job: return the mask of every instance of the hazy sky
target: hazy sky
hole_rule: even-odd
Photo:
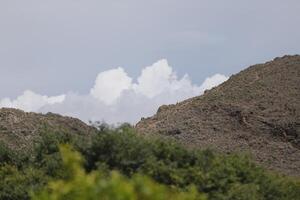
[[[88,94],[95,83],[96,78],[99,73],[114,68],[121,67],[135,83],[142,70],[161,59],[167,59],[170,65],[177,74],[179,79],[185,74],[189,74],[191,82],[200,86],[206,78],[218,73],[228,76],[241,70],[249,65],[266,61],[285,54],[300,54],[300,0],[294,0],[196,0],[153,0],[149,1],[137,0],[0,0],[0,99],[5,97],[14,98],[20,95],[26,90],[31,90],[39,94],[50,96],[64,94],[71,91],[83,95]]]

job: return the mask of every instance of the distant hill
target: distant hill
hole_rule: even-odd
[[[300,55],[280,57],[266,63],[252,66],[233,76],[229,80],[217,87],[205,92],[205,94],[182,102],[175,105],[161,106],[155,116],[142,120],[135,126],[139,133],[144,134],[156,134],[177,139],[180,142],[191,147],[204,148],[211,147],[223,152],[243,151],[250,152],[254,157],[256,161],[267,167],[284,173],[290,175],[300,176]]]
[[[39,138],[40,134],[42,134],[47,131],[50,131],[57,134],[64,133],[70,133],[84,136],[91,134],[95,132],[95,128],[87,125],[81,121],[77,119],[69,117],[64,117],[60,115],[51,113],[45,114],[29,113],[16,109],[2,108],[0,111],[0,142],[3,142],[11,148],[18,150],[27,150],[31,148],[35,140]]]

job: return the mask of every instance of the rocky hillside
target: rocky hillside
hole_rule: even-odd
[[[86,135],[91,134],[96,130],[77,119],[69,117],[64,117],[56,114],[50,113],[44,115],[35,113],[27,113],[20,110],[14,109],[2,108],[0,111],[0,140],[6,144],[11,148],[18,150],[19,149],[29,149],[32,145],[35,140],[39,138],[40,134],[42,134],[46,131],[50,131],[58,134],[63,133],[69,133],[81,135]]]
[[[150,118],[144,119],[135,126],[140,134],[157,134],[174,138],[186,145],[193,147],[202,148],[211,147],[223,152],[242,151],[250,152],[256,161],[271,169],[277,170],[286,174],[300,176],[300,55],[294,56],[285,56],[263,64],[254,65],[239,73],[233,76],[226,82],[202,95],[174,105],[164,106],[160,107],[156,115]]]

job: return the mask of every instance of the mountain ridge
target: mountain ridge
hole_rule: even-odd
[[[0,108],[0,142],[4,142],[7,146],[15,150],[29,150],[33,147],[33,143],[42,135],[45,130],[49,130],[54,133],[69,133],[71,132],[77,135],[83,136],[87,135],[92,134],[96,131],[94,127],[88,125],[78,119],[70,117],[62,116],[58,114],[50,113],[44,114],[29,112],[25,112],[21,110],[12,108]]]
[[[191,148],[212,148],[225,153],[240,151],[251,153],[256,161],[267,168],[278,171],[288,175],[300,176],[300,87],[300,55],[280,57],[263,64],[254,65],[230,77],[230,79],[219,86],[207,91],[203,95],[188,99],[175,105],[164,105],[159,108],[157,113],[152,117],[141,120],[135,128],[140,135],[158,135],[169,138],[174,138],[181,143]],[[35,140],[39,138],[45,129],[55,133],[72,133],[82,136],[87,136],[96,132],[95,128],[86,124],[78,119],[51,113],[43,114],[24,112],[18,109],[0,108],[0,140],[14,150],[27,150],[33,147]]]
[[[175,105],[161,106],[156,114],[152,117],[141,120],[136,126],[138,132],[145,135],[154,134],[170,138],[174,138],[185,145],[198,148],[215,148],[220,151],[224,152],[243,151],[250,152],[254,157],[257,162],[271,169],[280,171],[286,174],[300,176],[300,104],[300,55],[276,57],[274,60],[261,64],[254,65],[230,77],[230,79],[219,86],[205,92],[203,95],[189,99]]]

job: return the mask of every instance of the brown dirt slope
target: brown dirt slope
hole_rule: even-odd
[[[177,139],[182,143],[189,146],[204,148],[211,147],[223,152],[243,151],[250,152],[257,161],[268,168],[276,170],[289,175],[300,176],[300,55],[294,56],[285,56],[263,64],[254,65],[239,73],[233,76],[226,82],[210,91],[206,91],[204,95],[196,97],[174,105],[164,106],[160,107],[156,115],[150,118],[143,119],[135,126],[140,134],[157,134]]]
[[[27,113],[20,110],[14,109],[2,108],[0,111],[0,142],[3,142],[11,148],[16,150],[25,149],[30,149],[34,141],[39,138],[40,134],[44,133],[45,131],[49,130],[54,133],[72,133],[80,135],[86,135],[91,134],[96,131],[94,128],[87,125],[81,121],[77,119],[69,117],[64,117],[56,114],[50,113],[44,115],[35,113]]]

